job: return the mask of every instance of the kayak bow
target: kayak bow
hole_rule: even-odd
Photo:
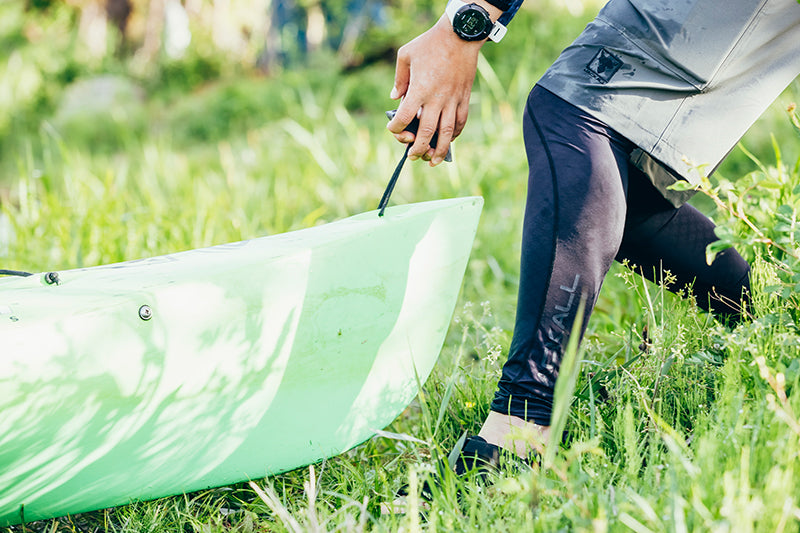
[[[424,382],[438,357],[455,307],[483,202],[476,197],[390,207],[380,219],[374,211],[322,226],[273,236],[124,263],[0,280],[0,526],[14,524],[24,520],[43,519],[261,478],[334,456],[362,442],[396,418],[418,393],[418,379]]]

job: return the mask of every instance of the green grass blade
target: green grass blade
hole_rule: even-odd
[[[548,439],[544,457],[544,467],[549,468],[553,466],[556,453],[560,445],[574,395],[577,379],[580,372],[580,358],[582,351],[579,346],[581,328],[583,321],[586,300],[582,298],[576,313],[572,330],[561,364],[555,388],[553,413],[551,419],[550,433]]]

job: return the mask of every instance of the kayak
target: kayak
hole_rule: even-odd
[[[123,263],[0,279],[0,526],[78,513],[262,478],[329,458],[360,444],[393,421],[412,401],[438,359],[455,307],[484,201],[478,196],[390,207],[382,217],[373,211],[317,227],[272,236]]]

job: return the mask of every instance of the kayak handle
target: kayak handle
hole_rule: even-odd
[[[382,217],[403,166],[406,160],[412,143],[407,143],[404,153],[396,167],[385,190],[378,206],[379,211],[378,216]],[[404,130],[416,134],[420,124],[419,118],[415,117],[412,121]],[[438,140],[438,133],[435,133],[431,139],[429,144],[431,148],[435,148]],[[386,111],[386,115],[390,120],[394,118],[397,110]],[[452,162],[452,156],[451,151],[449,148],[444,160],[448,162]]]
[[[0,276],[14,276],[27,277],[33,275],[30,273],[21,271],[2,269],[0,269]]]

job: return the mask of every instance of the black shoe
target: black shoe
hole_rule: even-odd
[[[462,476],[476,469],[481,478],[485,478],[487,473],[497,471],[499,467],[500,457],[500,447],[496,445],[488,443],[485,439],[479,436],[469,436],[463,435],[450,455],[449,460],[451,467],[458,476]]]
[[[504,465],[512,464],[521,467],[523,463],[528,467],[539,461],[537,456],[532,456],[527,462],[512,453],[502,449],[496,445],[488,443],[485,439],[479,436],[468,436],[465,431],[448,456],[447,466],[443,460],[437,467],[438,472],[430,474],[423,479],[419,489],[419,495],[423,501],[431,501],[433,497],[433,491],[440,488],[440,480],[444,474],[443,469],[448,468],[458,476],[462,476],[474,474],[479,481],[484,483],[488,481],[489,474],[499,472],[502,456]],[[404,498],[408,496],[408,485],[403,485],[396,494],[397,497]]]
[[[426,501],[431,501],[433,497],[433,491],[440,487],[440,481],[445,474],[447,468],[458,476],[463,476],[477,469],[477,476],[483,480],[489,471],[496,471],[499,465],[500,450],[498,446],[487,443],[481,436],[468,436],[466,431],[460,438],[449,455],[446,464],[443,460],[437,464],[436,473],[432,473],[424,477],[419,488],[419,496]],[[404,499],[409,493],[409,485],[403,485],[395,495]]]

